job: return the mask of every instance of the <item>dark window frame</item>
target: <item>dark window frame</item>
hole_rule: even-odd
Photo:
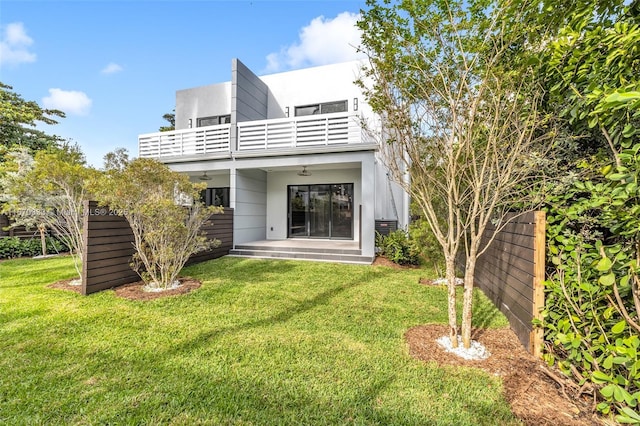
[[[297,117],[302,116],[317,115],[340,112],[348,112],[348,100],[341,100],[339,101],[335,101],[312,104],[305,105],[295,106],[294,111],[294,115]],[[309,113],[301,113],[304,111],[313,108],[313,112]],[[339,111],[331,111],[334,107],[338,107]],[[330,111],[326,111],[329,109]]]
[[[209,116],[204,117],[200,117],[196,119],[196,127],[203,127],[222,124],[229,124],[231,121],[231,117],[230,113],[225,115]],[[211,121],[211,124],[201,124],[205,121]]]

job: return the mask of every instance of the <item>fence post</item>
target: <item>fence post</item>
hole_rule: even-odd
[[[534,319],[542,320],[541,312],[544,308],[545,303],[544,288],[545,273],[546,227],[546,215],[544,211],[536,211],[534,216],[535,224],[534,255],[533,302],[533,313]],[[540,358],[544,337],[544,330],[540,327],[535,327],[531,333],[530,338],[530,351],[535,357]]]
[[[91,207],[96,207],[96,204],[86,199],[83,203],[83,226],[82,235],[83,233],[82,242],[82,254],[83,252],[82,261],[81,288],[81,294],[87,296],[88,269],[89,261],[88,263],[89,240],[90,236],[89,229]]]

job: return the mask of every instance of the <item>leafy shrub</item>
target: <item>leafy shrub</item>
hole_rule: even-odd
[[[415,249],[414,245],[410,241],[408,235],[404,230],[399,229],[385,236],[379,233],[376,233],[376,245],[379,249],[379,254],[384,256],[396,264],[405,265],[409,264],[414,265],[419,264],[419,254]]]
[[[0,239],[0,258],[4,259],[8,258],[29,257],[37,256],[42,254],[41,241],[35,238],[31,239],[21,239],[17,237],[4,237]],[[47,253],[54,253],[69,252],[68,248],[64,243],[57,239],[52,237],[46,237]]]
[[[546,305],[543,311],[546,347],[545,359],[582,385],[591,385],[596,391],[600,401],[596,408],[604,414],[617,414],[616,420],[626,423],[640,423],[638,408],[640,401],[640,292],[640,149],[640,143],[619,153],[624,165],[617,167],[608,166],[590,179],[574,182],[558,192],[548,216],[549,279],[546,283]]]
[[[424,263],[432,267],[438,276],[443,276],[444,272],[444,257],[442,249],[427,221],[423,219],[417,219],[410,224],[409,229],[409,239],[412,251],[418,254]]]

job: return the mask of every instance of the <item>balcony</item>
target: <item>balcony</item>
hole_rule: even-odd
[[[244,122],[237,123],[238,129],[238,151],[303,148],[347,144],[358,144],[363,142],[362,131],[357,115],[353,115],[342,113],[334,113],[301,117]]]
[[[160,158],[169,157],[190,156],[230,152],[230,131],[231,125],[227,124],[218,125],[166,132],[160,132],[140,135],[138,138],[139,152],[140,157]]]
[[[266,152],[312,148],[321,149],[326,146],[328,151],[339,146],[344,147],[353,147],[374,143],[366,138],[356,114],[334,113],[300,117],[241,122],[237,123],[237,143],[235,151],[244,153],[261,155]],[[231,147],[230,124],[140,135],[139,140],[139,156],[156,158],[190,156],[220,153],[230,153]]]

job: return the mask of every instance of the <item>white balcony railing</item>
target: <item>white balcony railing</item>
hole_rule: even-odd
[[[365,138],[357,114],[334,113],[321,115],[242,122],[237,123],[237,151],[256,151],[265,150],[307,148],[367,143],[372,142]],[[230,139],[230,124],[226,124],[165,132],[159,132],[139,135],[139,156],[155,158],[189,156],[217,153],[227,153],[231,152]]]
[[[342,113],[327,114],[289,118],[242,122],[237,123],[238,131],[238,151],[273,149],[292,149],[296,148],[325,146],[343,144],[354,144],[363,142],[362,131],[357,115]]]
[[[139,147],[139,157],[145,157],[158,158],[163,157],[186,156],[226,152],[230,151],[230,124],[218,125],[166,132],[161,132],[139,135],[138,139]]]

